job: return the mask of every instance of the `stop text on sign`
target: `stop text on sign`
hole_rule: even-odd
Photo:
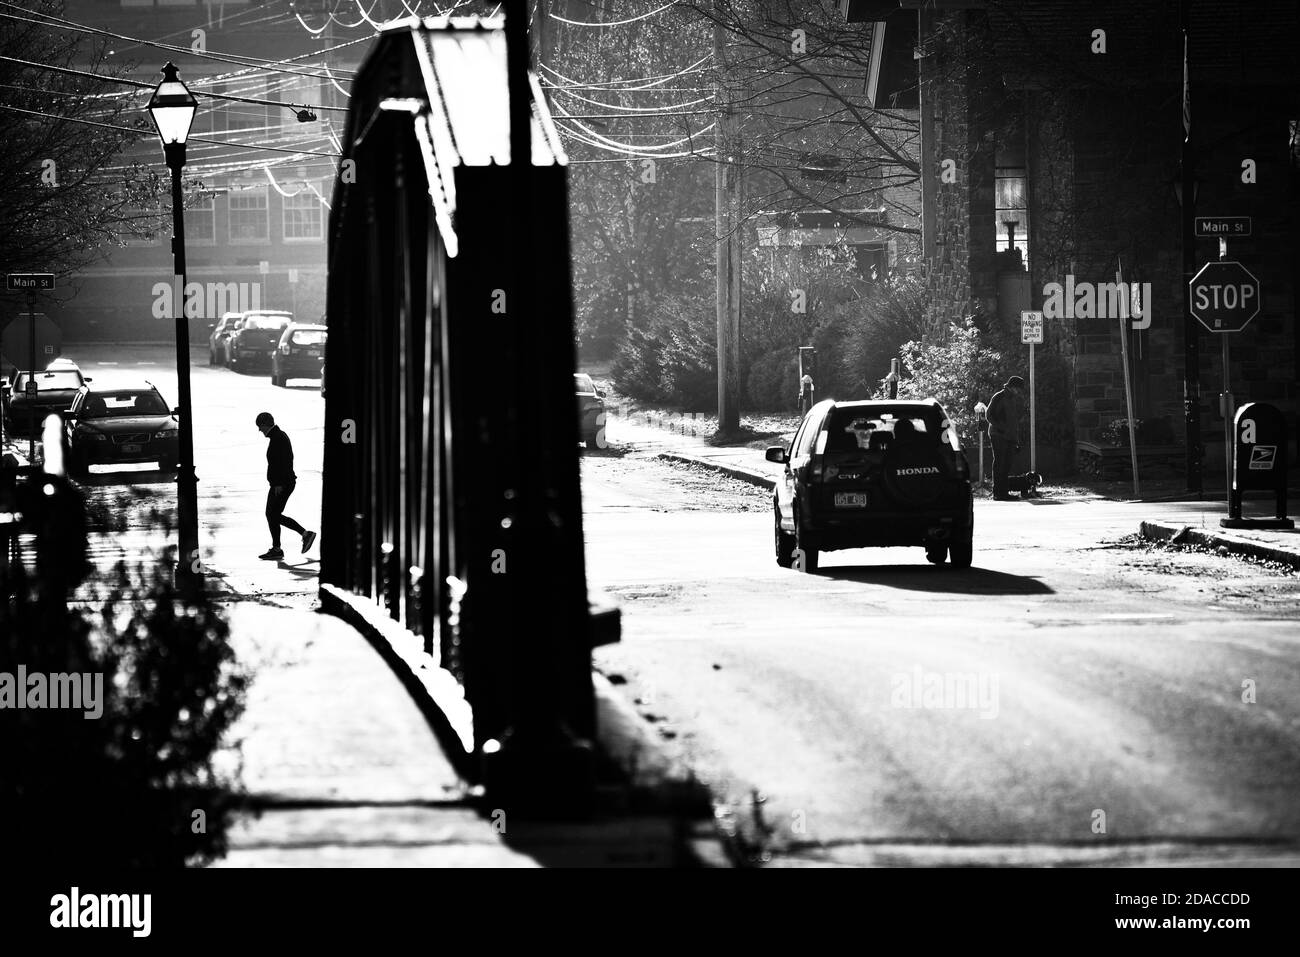
[[[1194,306],[1199,309],[1220,309],[1235,310],[1249,308],[1257,292],[1252,284],[1230,284],[1199,285],[1194,288]]]

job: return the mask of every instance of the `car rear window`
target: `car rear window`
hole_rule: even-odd
[[[595,388],[593,382],[589,375],[585,374],[575,374],[574,376],[576,393],[595,393]]]
[[[291,320],[287,317],[267,316],[250,316],[246,320],[242,328],[263,330],[282,329],[288,326]]]
[[[50,372],[37,373],[35,377],[38,391],[43,391],[75,389],[79,389],[83,383],[81,375],[74,371],[56,371]]]
[[[126,416],[168,414],[168,410],[165,403],[157,393],[150,391],[124,391],[120,392],[92,394],[88,396],[82,409],[82,415],[87,418],[122,417]]]
[[[298,330],[292,333],[292,343],[296,345],[306,346],[321,345],[326,342],[327,332],[324,330]]]
[[[926,417],[877,412],[872,410],[837,409],[831,417],[826,428],[826,452],[840,452],[879,449],[883,443],[891,442],[898,437],[903,437],[909,428],[916,439],[937,442],[941,440],[937,422],[928,422]],[[909,423],[900,427],[902,421]]]

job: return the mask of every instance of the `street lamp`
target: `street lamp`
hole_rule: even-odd
[[[163,78],[152,94],[147,108],[161,139],[166,163],[171,172],[172,190],[174,282],[173,307],[175,317],[179,436],[180,443],[177,482],[179,554],[177,568],[177,583],[186,589],[202,587],[198,541],[197,484],[194,466],[193,430],[191,409],[188,326],[185,311],[186,272],[181,171],[185,163],[187,137],[197,109],[197,100],[180,80],[176,66],[169,61],[162,70]]]

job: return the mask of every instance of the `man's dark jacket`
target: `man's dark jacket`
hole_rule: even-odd
[[[293,469],[293,453],[290,440],[286,433],[275,425],[268,434],[267,461],[268,459],[267,480],[271,486],[281,486],[296,483],[296,475]]]
[[[985,414],[989,424],[989,434],[991,439],[999,439],[1018,444],[1021,419],[1024,413],[1024,401],[1012,388],[1004,388],[992,397]]]

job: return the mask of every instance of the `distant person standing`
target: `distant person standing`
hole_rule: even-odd
[[[302,552],[306,553],[315,541],[317,533],[306,529],[295,520],[283,514],[285,505],[296,486],[296,475],[293,469],[293,453],[291,443],[286,433],[276,425],[273,416],[265,411],[256,416],[256,426],[268,440],[267,457],[268,462],[267,477],[269,488],[265,512],[272,539],[272,547],[259,558],[266,560],[283,559],[280,528],[285,527],[300,534],[302,538]]]
[[[1003,389],[996,393],[990,401],[985,414],[988,422],[993,458],[993,483],[994,499],[1002,501],[1012,500],[1009,490],[1012,461],[1020,446],[1020,428],[1025,406],[1024,393],[1024,380],[1019,376],[1011,376],[1006,382]]]

